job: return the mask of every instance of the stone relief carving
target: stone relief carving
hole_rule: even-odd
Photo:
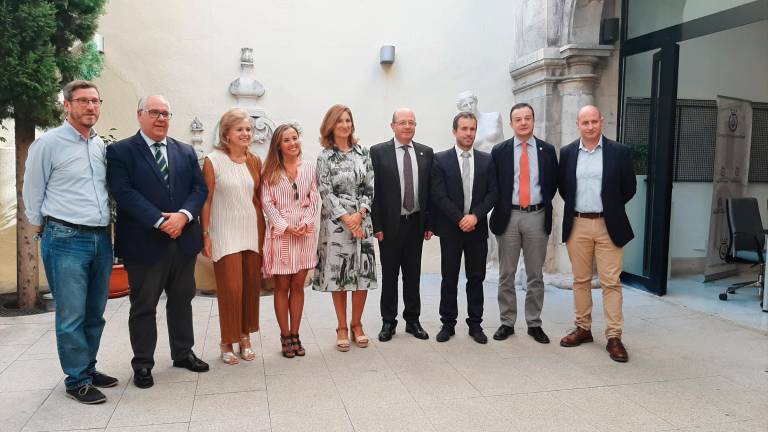
[[[202,123],[196,115],[190,124],[191,140],[191,144],[194,149],[201,167],[206,154],[206,150],[204,147],[204,139],[203,137],[204,127]]]

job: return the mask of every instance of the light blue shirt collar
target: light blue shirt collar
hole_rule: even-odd
[[[583,141],[580,137],[579,142],[579,150],[581,150],[585,151],[589,153],[594,153],[592,152],[599,150],[597,149],[602,149],[603,143],[603,139],[602,134],[596,146],[592,151],[588,149],[583,145]]]

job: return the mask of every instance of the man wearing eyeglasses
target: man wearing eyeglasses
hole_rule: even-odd
[[[118,383],[117,379],[98,372],[95,368],[100,341],[105,322],[103,315],[107,299],[112,265],[112,249],[109,226],[110,216],[106,179],[105,144],[93,128],[99,118],[101,102],[99,91],[93,83],[78,80],[69,83],[63,88],[64,105],[67,115],[62,125],[43,134],[31,146],[26,163],[22,193],[26,216],[31,224],[37,227],[41,241],[41,254],[49,286],[56,302],[55,324],[58,356],[65,375],[66,396],[86,404],[97,404],[106,401],[105,395],[95,387],[115,387]]]
[[[415,114],[410,109],[402,108],[394,112],[390,126],[394,133],[393,139],[371,147],[370,154],[374,172],[374,197],[371,214],[375,236],[378,240],[382,266],[382,290],[380,304],[383,325],[378,337],[381,342],[389,341],[395,333],[398,302],[398,274],[402,271],[404,309],[402,315],[405,322],[405,331],[420,339],[428,339],[428,335],[420,323],[420,277],[423,240],[428,240],[433,236],[429,227],[428,210],[429,180],[433,156],[431,148],[413,141],[416,128]]]
[[[153,386],[152,369],[157,338],[156,309],[161,293],[167,293],[166,315],[173,366],[204,373],[209,367],[192,352],[194,342],[191,301],[195,294],[194,269],[197,255],[202,248],[202,232],[198,217],[208,192],[203,179],[196,155],[192,147],[167,136],[171,115],[169,102],[162,96],[156,95],[142,98],[136,112],[140,128],[138,134],[107,147],[108,184],[118,206],[115,243],[116,255],[123,258],[131,289],[130,297],[129,332],[134,355],[131,363],[134,371],[134,384],[141,389]]]

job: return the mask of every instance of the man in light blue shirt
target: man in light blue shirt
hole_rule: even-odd
[[[106,401],[105,395],[95,387],[115,387],[118,383],[117,379],[98,372],[95,368],[97,354],[104,325],[103,314],[107,300],[112,264],[112,252],[109,202],[106,185],[105,144],[93,129],[100,113],[101,100],[97,87],[92,83],[85,81],[72,81],[63,88],[64,105],[67,115],[62,125],[45,133],[32,144],[27,159],[22,193],[27,219],[41,234],[41,253],[50,289],[56,302],[55,324],[59,359],[66,377],[65,382],[67,396],[85,404],[98,404]]]

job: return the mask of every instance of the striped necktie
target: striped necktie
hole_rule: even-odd
[[[155,160],[167,186],[168,183],[169,174],[168,165],[166,159],[161,149],[165,144],[159,142],[153,143],[154,150],[154,154]]]

